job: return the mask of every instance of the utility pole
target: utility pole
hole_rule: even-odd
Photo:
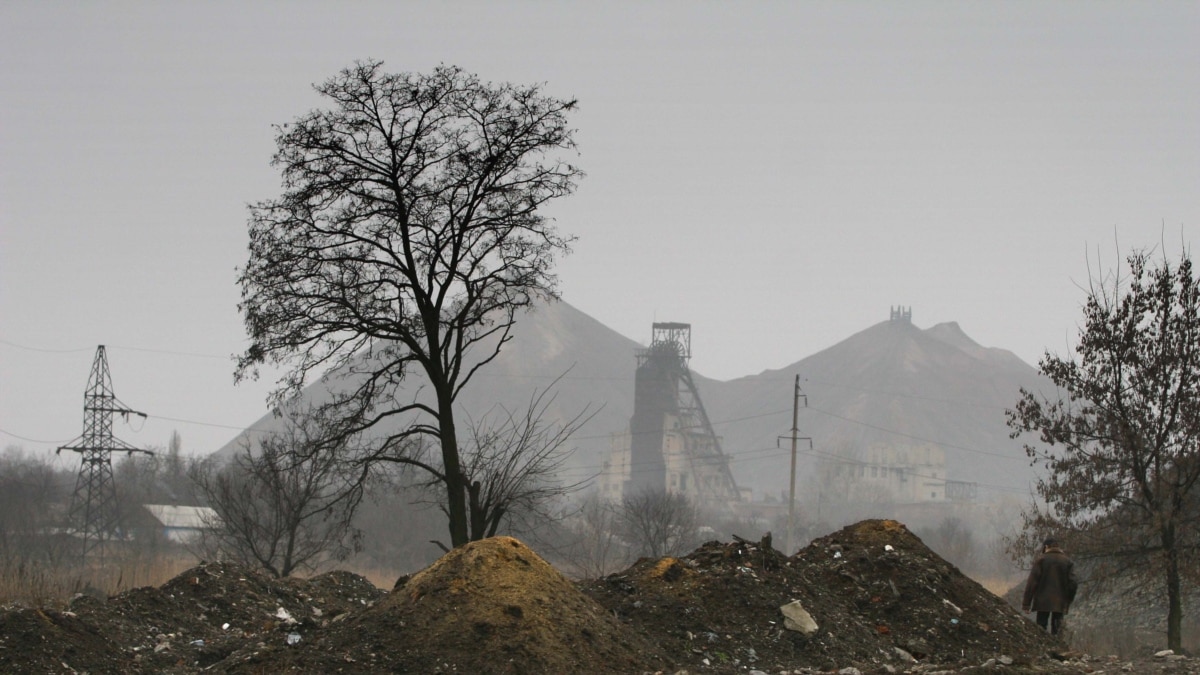
[[[82,555],[84,559],[99,546],[102,558],[104,543],[119,529],[120,521],[111,461],[112,451],[153,454],[149,451],[137,448],[115,438],[112,432],[112,417],[115,412],[127,418],[131,413],[146,419],[147,414],[132,410],[116,399],[113,390],[104,346],[99,344],[84,397],[84,413],[83,434],[69,445],[58,447],[56,454],[66,449],[81,454],[81,465],[69,513],[69,521],[78,528],[83,540]]]
[[[807,408],[807,396],[801,393],[799,373],[795,378],[793,402],[793,419],[790,438],[791,446],[790,480],[787,528],[785,539],[785,555],[792,555],[793,549],[796,471],[797,457],[797,447],[799,439],[808,441],[810,449],[812,449],[812,439],[808,437],[798,437],[798,414],[802,397]]]

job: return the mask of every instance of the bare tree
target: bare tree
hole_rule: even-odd
[[[444,487],[452,547],[486,535],[486,519],[473,531],[468,509],[468,479],[461,462],[454,402],[476,372],[494,359],[509,338],[517,314],[541,297],[556,297],[555,258],[569,251],[570,240],[538,212],[547,201],[571,194],[582,171],[553,155],[576,148],[566,117],[576,103],[543,95],[539,86],[492,85],[454,67],[439,67],[429,74],[386,74],[380,62],[361,62],[315,88],[330,104],[280,128],[273,163],[282,170],[284,191],[280,197],[251,206],[249,260],[240,277],[243,316],[252,341],[236,368],[239,377],[253,376],[263,362],[288,366],[275,394],[277,405],[300,390],[313,373],[340,368],[349,385],[325,403],[323,415],[339,421],[347,438],[374,429],[384,434],[364,460],[402,462],[425,471]],[[411,366],[427,375],[432,401],[405,400],[396,394]],[[425,446],[413,438],[433,439],[441,452],[434,463],[410,453]]]
[[[548,540],[543,543],[571,574],[579,578],[598,578],[615,571],[629,563],[629,547],[620,537],[620,506],[594,492],[588,493],[579,506],[563,518],[557,520]]]
[[[282,432],[262,437],[255,448],[248,441],[231,463],[222,466],[214,458],[190,466],[191,477],[215,513],[197,546],[205,557],[229,557],[247,565],[258,567],[277,577],[288,576],[298,569],[311,569],[327,559],[343,559],[358,549],[358,530],[351,525],[355,509],[361,499],[365,477],[345,474],[337,454],[338,446],[328,446],[321,425],[312,418],[292,414]]]
[[[55,565],[61,563],[74,548],[69,539],[53,534],[61,525],[61,519],[66,515],[62,505],[68,497],[73,475],[56,469],[47,461],[27,454],[17,446],[8,446],[0,457],[0,569]]]
[[[551,516],[549,509],[562,498],[580,489],[586,481],[563,482],[558,474],[573,449],[566,445],[573,434],[595,416],[586,409],[559,424],[547,413],[555,398],[552,392],[560,380],[556,379],[548,388],[533,392],[527,407],[521,413],[514,413],[503,406],[497,406],[480,420],[470,425],[470,437],[464,455],[463,471],[468,483],[468,507],[472,532],[487,537],[494,536],[506,520],[513,532],[530,532]]]
[[[1181,648],[1182,580],[1188,563],[1195,563],[1200,545],[1200,523],[1187,511],[1195,506],[1200,478],[1200,284],[1186,251],[1175,266],[1164,258],[1155,267],[1147,251],[1128,256],[1129,274],[1093,280],[1084,309],[1084,320],[1075,354],[1066,358],[1046,353],[1038,367],[1062,392],[1052,399],[1023,390],[1015,409],[1007,412],[1013,435],[1036,434],[1040,445],[1026,444],[1027,455],[1049,471],[1036,485],[1044,504],[1034,504],[1025,515],[1026,541],[1051,532],[1065,538],[1076,556],[1084,558],[1097,579],[1110,576],[1156,580],[1167,597],[1167,643],[1172,650]]]
[[[665,556],[682,554],[694,545],[697,535],[699,516],[696,508],[685,495],[661,490],[644,490],[624,496],[620,511],[620,524],[623,538],[637,551],[637,555],[656,558]]]
[[[964,571],[973,571],[977,556],[975,537],[970,526],[960,518],[952,516],[943,519],[935,528],[919,530],[918,534],[925,543],[942,557]]]
[[[422,486],[412,484],[413,477],[385,466],[375,473],[363,501],[355,511],[354,526],[362,532],[361,549],[351,560],[361,569],[385,569],[400,573],[412,573],[433,563],[442,554],[428,545],[432,539],[445,536],[445,518],[435,505],[420,502]]]

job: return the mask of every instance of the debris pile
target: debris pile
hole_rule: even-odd
[[[673,665],[697,671],[745,672],[748,668],[774,673],[802,666],[827,671],[846,667],[899,672],[918,664],[962,668],[992,662],[1025,667],[1062,646],[1001,600],[933,553],[903,525],[896,521],[864,521],[817,540],[789,559],[764,544],[710,542],[682,559],[641,560],[630,569],[584,585],[584,590],[644,635],[662,644]]]
[[[200,563],[157,588],[137,588],[105,600],[89,595],[76,595],[65,612],[20,607],[0,612],[0,672],[75,673],[194,673],[223,661],[236,652],[287,640],[292,633],[323,628],[379,601],[386,593],[360,576],[338,570],[306,580],[273,578],[232,563]]]
[[[931,551],[903,525],[892,520],[863,521],[816,540],[791,558],[773,549],[768,536],[761,541],[708,542],[687,556],[640,560],[622,572],[586,582],[572,583],[521,542],[507,536],[476,542],[450,552],[424,571],[401,579],[389,594],[354,574],[334,572],[306,580],[273,579],[229,563],[204,563],[156,588],[141,588],[106,599],[79,595],[66,610],[0,608],[0,672],[166,674],[219,673],[621,673],[789,675],[816,673],[1053,673],[1114,672],[1200,673],[1200,659],[1166,653],[1134,664],[1076,654]]]

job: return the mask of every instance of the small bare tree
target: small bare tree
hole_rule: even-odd
[[[655,558],[683,553],[696,542],[699,517],[698,510],[685,495],[661,490],[644,490],[624,496],[619,515],[622,535],[639,555]]]
[[[211,459],[193,464],[189,470],[195,484],[216,515],[203,533],[198,549],[206,557],[228,557],[248,565],[260,568],[277,577],[285,577],[300,569],[311,570],[327,559],[343,559],[359,549],[359,531],[351,525],[353,514],[362,497],[366,481],[362,476],[347,476],[338,458],[339,447],[326,444],[323,426],[314,418],[292,413],[283,431],[261,438],[255,449],[248,440],[233,461],[223,466]]]
[[[629,560],[628,546],[619,535],[621,523],[620,506],[592,491],[575,510],[562,520],[561,526],[555,529],[553,541],[550,546],[554,554],[575,577],[589,579],[598,578],[613,572],[626,565]]]
[[[470,531],[479,538],[495,536],[504,526],[509,533],[520,534],[532,532],[553,515],[550,510],[562,498],[580,489],[586,481],[560,482],[558,474],[572,451],[567,445],[571,436],[594,416],[587,408],[563,422],[556,422],[550,412],[556,396],[552,393],[561,377],[544,389],[535,391],[523,412],[516,413],[501,405],[496,406],[479,420],[471,420],[462,450],[461,471],[466,480]],[[428,484],[438,495],[444,480],[436,472]],[[439,507],[448,514],[448,508],[443,499],[438,499]],[[434,542],[444,550],[449,548],[440,542]]]
[[[71,477],[69,473],[57,470],[44,459],[28,455],[19,447],[9,446],[0,457],[0,570],[21,568],[22,569],[61,564],[73,548],[68,539],[53,534],[62,525],[63,509],[55,507],[68,499]]]

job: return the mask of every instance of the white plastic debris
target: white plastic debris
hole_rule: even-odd
[[[890,545],[885,545],[884,550],[887,552],[892,552],[895,550],[894,547],[889,544]]]
[[[840,551],[835,551],[833,557],[834,559],[838,559],[842,557],[842,555]]]
[[[287,635],[286,642],[288,646],[293,646],[297,644],[301,641],[301,637],[299,633],[295,632],[292,632]]]
[[[280,606],[274,616],[285,623],[291,625],[297,622],[287,609]]]
[[[780,607],[781,612],[784,616],[784,625],[786,629],[799,632],[805,635],[811,635],[818,630],[818,625],[812,617],[803,607],[799,601],[794,601]]]
[[[198,639],[190,642],[189,645],[197,647],[202,647],[205,645],[205,641],[202,639]]]
[[[224,630],[228,630],[230,626],[230,623],[227,622],[222,625],[222,629]]]

